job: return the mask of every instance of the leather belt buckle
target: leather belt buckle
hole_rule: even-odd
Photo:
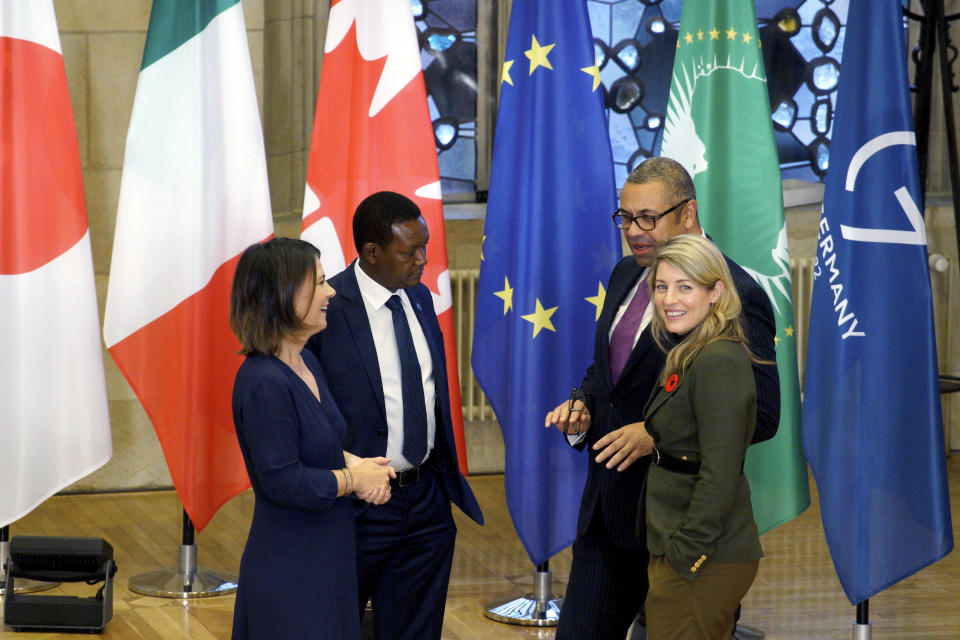
[[[419,481],[420,477],[420,467],[415,467],[397,472],[397,478],[391,483],[398,487],[403,487],[412,485]]]
[[[397,472],[397,477],[391,480],[391,487],[403,487],[415,484],[426,476],[430,467],[433,463],[433,457],[426,459],[419,467],[413,467]]]

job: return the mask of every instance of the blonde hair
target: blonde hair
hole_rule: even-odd
[[[752,361],[761,363],[748,348],[744,331],[739,319],[741,311],[741,303],[725,258],[713,243],[699,235],[681,234],[664,243],[659,249],[648,277],[651,299],[655,297],[655,286],[658,266],[662,263],[667,263],[683,273],[696,284],[712,290],[719,280],[724,285],[717,300],[711,304],[706,316],[700,324],[676,342],[666,328],[663,319],[657,311],[652,315],[651,330],[655,342],[667,355],[665,365],[660,377],[660,383],[664,384],[673,373],[683,373],[706,346],[717,340],[726,340],[740,343]]]

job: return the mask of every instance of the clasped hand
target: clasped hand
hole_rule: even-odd
[[[354,493],[360,499],[375,505],[385,504],[391,497],[390,486],[390,480],[396,477],[396,472],[389,464],[391,460],[385,457],[361,458],[345,452],[346,467],[352,472],[354,484]]]

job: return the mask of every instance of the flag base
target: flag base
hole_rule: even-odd
[[[869,598],[856,604],[856,620],[853,626],[853,640],[870,640],[872,637],[872,632],[869,621]]]
[[[137,575],[129,579],[128,588],[133,592],[148,596],[177,599],[194,599],[232,594],[236,592],[238,577],[234,574],[196,566],[196,545],[180,545],[180,566],[176,568],[165,568]]]
[[[765,633],[758,629],[745,625],[738,624],[735,629],[733,636],[734,640],[760,640],[765,637]]]
[[[523,626],[544,627],[556,627],[563,601],[563,597],[554,597],[551,586],[552,578],[552,573],[547,567],[548,562],[537,566],[534,575],[534,592],[521,596],[495,601],[487,605],[484,615],[488,618],[503,623]]]
[[[51,582],[23,579],[18,579],[14,585],[14,594],[21,594],[32,593],[51,589],[60,585],[60,582]],[[6,584],[6,579],[5,573],[0,573],[0,584]],[[5,586],[0,586],[0,596],[4,596],[6,592]]]

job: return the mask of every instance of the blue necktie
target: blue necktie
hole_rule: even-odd
[[[403,413],[403,423],[404,439],[402,451],[405,458],[414,466],[419,466],[427,452],[427,418],[420,366],[407,319],[399,296],[393,294],[385,304],[391,311],[400,361]]]

